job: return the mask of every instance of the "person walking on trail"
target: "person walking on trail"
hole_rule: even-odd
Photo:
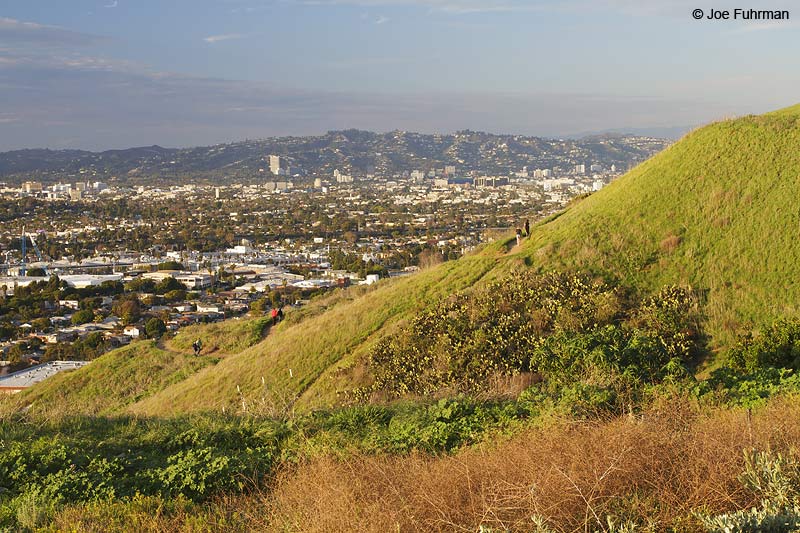
[[[279,322],[283,320],[284,316],[283,307],[279,308],[277,315],[278,319]]]
[[[192,345],[194,353],[195,356],[199,356],[202,349],[202,343],[200,339],[198,338]]]
[[[278,320],[278,309],[274,307],[273,307],[271,311],[272,324],[273,326],[277,324]]]
[[[530,224],[529,219],[526,219],[524,225],[525,235],[526,237],[530,237]]]
[[[522,230],[520,228],[516,228],[516,242],[518,247],[521,243],[522,234]]]

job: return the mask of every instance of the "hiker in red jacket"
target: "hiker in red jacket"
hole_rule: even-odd
[[[271,311],[272,324],[273,326],[277,324],[278,320],[278,312],[277,308],[273,307]]]

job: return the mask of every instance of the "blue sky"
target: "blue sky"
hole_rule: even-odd
[[[186,146],[286,134],[313,134],[353,127],[384,131],[396,129],[443,133],[463,129],[556,136],[612,129],[640,129],[695,125],[721,117],[764,111],[797,103],[800,8],[785,0],[743,7],[791,10],[789,22],[697,21],[690,16],[693,9],[732,9],[743,5],[722,0],[709,5],[697,0],[27,0],[1,0],[0,5],[0,150],[33,147],[102,149],[144,145]]]

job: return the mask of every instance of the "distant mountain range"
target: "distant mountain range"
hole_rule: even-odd
[[[357,175],[389,175],[414,169],[427,170],[454,164],[459,171],[473,170],[488,173],[506,173],[523,168],[568,168],[576,164],[600,164],[608,168],[613,164],[623,170],[649,157],[669,144],[667,140],[631,135],[607,134],[577,139],[548,139],[516,135],[500,135],[470,131],[464,131],[446,135],[400,132],[376,133],[358,130],[330,131],[322,136],[269,138],[203,147],[174,149],[155,146],[96,152],[76,150],[27,149],[0,153],[0,176],[9,181],[32,179],[51,181],[75,178],[124,180],[139,177],[239,179],[257,178],[269,173],[268,155],[281,155],[293,169],[307,176],[329,176],[335,169]]]
[[[623,128],[579,133],[567,135],[567,138],[574,139],[583,139],[589,137],[613,135],[628,136],[641,136],[677,140],[700,125],[693,126],[679,126],[661,127],[639,128]]]

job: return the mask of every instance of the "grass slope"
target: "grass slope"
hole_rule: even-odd
[[[241,409],[273,412],[294,404],[299,399],[299,408],[336,403],[336,390],[352,387],[351,376],[346,370],[358,361],[358,356],[365,353],[378,336],[394,330],[412,312],[473,284],[496,264],[496,253],[489,250],[460,262],[448,263],[411,277],[392,280],[364,293],[357,289],[352,292],[356,297],[294,323],[290,320],[279,326],[262,342],[196,374],[192,379],[177,383],[131,407],[130,411],[137,414],[156,415],[198,410]]]
[[[37,414],[65,416],[72,415],[111,415],[120,414],[126,406],[165,388],[171,383],[183,381],[201,369],[216,362],[214,358],[206,356],[200,357],[167,351],[160,348],[152,341],[143,341],[105,354],[92,363],[81,369],[61,373],[6,400],[8,407],[30,406],[30,413]]]
[[[706,292],[707,329],[715,346],[730,342],[734,333],[768,322],[778,315],[797,316],[800,291],[800,242],[796,237],[800,226],[800,211],[795,198],[800,182],[800,105],[775,113],[716,123],[698,130],[597,193],[580,202],[553,219],[538,224],[532,237],[517,254],[528,264],[541,269],[566,266],[616,274],[644,291],[668,283],[689,284]]]
[[[143,341],[109,352],[81,369],[61,373],[36,386],[11,397],[4,398],[3,407],[13,410],[28,405],[33,413],[65,415],[109,415],[120,414],[129,406],[174,384],[185,380],[204,368],[216,365],[222,356],[240,351],[262,340],[267,319],[231,320],[222,323],[192,326],[181,331],[175,338],[160,345],[152,341]],[[203,339],[204,353],[199,358],[193,355],[191,344],[197,338]]]
[[[777,112],[716,123],[689,133],[684,139],[603,189],[535,226],[532,237],[513,249],[510,241],[494,243],[477,253],[406,278],[384,282],[371,289],[356,288],[331,295],[290,317],[263,341],[243,350],[258,336],[240,330],[223,348],[211,333],[203,340],[209,348],[231,353],[216,365],[198,368],[191,362],[183,380],[165,366],[150,378],[156,383],[137,394],[96,391],[110,404],[135,414],[160,415],[192,411],[228,409],[269,412],[292,405],[302,408],[330,405],[337,402],[337,391],[360,385],[369,379],[359,362],[378,338],[396,331],[415,311],[484,280],[500,278],[513,269],[527,267],[545,271],[567,266],[616,277],[646,293],[664,284],[689,284],[704,293],[705,326],[714,347],[729,344],[736,333],[783,315],[797,315],[800,296],[800,244],[795,236],[800,227],[800,210],[794,198],[800,184],[800,105]],[[23,394],[22,399],[92,395],[81,390],[90,370],[81,370]],[[168,345],[185,351],[194,335],[189,333]],[[146,358],[138,370],[149,374]],[[124,359],[125,351],[104,357]],[[102,376],[98,379],[116,381],[116,375]]]

